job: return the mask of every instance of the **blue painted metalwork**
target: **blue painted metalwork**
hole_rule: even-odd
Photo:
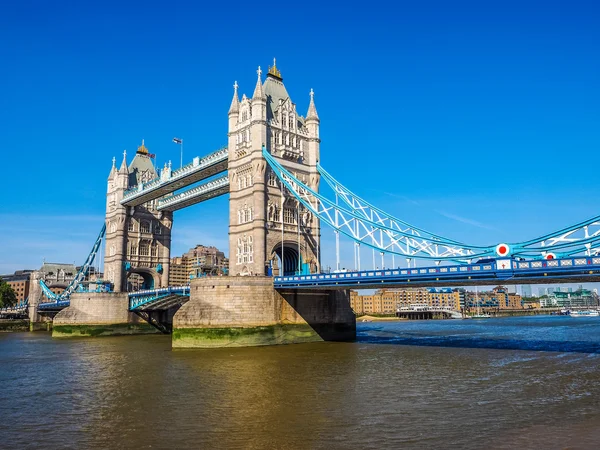
[[[172,287],[168,287],[164,288],[143,290],[135,292],[129,293],[129,310],[134,311],[137,309],[141,309],[142,306],[147,306],[152,303],[165,298],[174,296],[189,297],[190,293],[190,286],[176,286]]]
[[[43,280],[38,281],[45,296],[53,301],[50,303],[60,304],[66,302],[67,306],[68,306],[69,297],[85,279],[101,246],[106,230],[106,225],[104,223],[92,249],[80,269],[64,291],[60,294],[53,293]]]
[[[407,287],[428,285],[459,286],[474,284],[506,284],[537,283],[554,283],[578,281],[600,281],[600,257],[577,257],[564,259],[520,261],[513,259],[499,259],[488,263],[474,264],[373,270],[350,272],[274,277],[275,288],[313,288],[317,287],[338,288],[367,288],[389,286]]]
[[[336,201],[330,200],[299,180],[286,169],[263,146],[263,155],[273,171],[286,187],[290,194],[322,221],[338,232],[346,235],[359,244],[374,248],[381,252],[413,258],[468,263],[481,258],[496,256],[497,245],[487,246],[478,246],[466,244],[431,233],[407,223],[388,214],[357,196],[338,182],[318,164],[317,169],[322,177],[335,193]],[[550,253],[559,258],[567,257],[584,253],[588,256],[600,254],[600,215],[588,220],[529,241],[507,244],[510,256],[529,258],[544,258]],[[339,205],[338,198],[342,200],[345,205]]]
[[[227,146],[204,157],[195,157],[191,163],[179,169],[171,170],[170,167],[162,171],[160,176],[150,181],[136,185],[132,188],[125,191],[121,204],[128,206],[134,206],[159,197],[185,186],[201,180],[208,177],[227,170],[228,152]]]

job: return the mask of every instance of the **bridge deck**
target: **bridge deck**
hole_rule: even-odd
[[[404,269],[390,269],[366,271],[279,277],[275,277],[274,286],[279,289],[291,288],[332,289],[375,289],[385,287],[434,287],[443,286],[447,287],[492,285],[541,284],[595,282],[600,281],[600,257],[584,257],[544,261],[540,260],[528,261],[500,260],[491,263],[454,266],[444,266]]]
[[[225,194],[229,193],[229,182],[228,175],[215,179],[201,185],[185,191],[159,200],[157,210],[175,211]]]
[[[227,171],[228,165],[228,153],[227,149],[222,149],[203,158],[194,158],[194,162],[171,172],[170,177],[162,178],[158,178],[147,183],[141,184],[127,192],[125,194],[121,204],[127,206],[136,206],[158,198],[195,183],[220,173]]]

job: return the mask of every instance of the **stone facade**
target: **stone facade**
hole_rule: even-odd
[[[73,293],[70,298],[70,305],[55,316],[53,322],[53,337],[70,337],[116,335],[158,333],[158,330],[128,310],[128,293]]]
[[[106,279],[114,284],[114,292],[127,291],[127,278],[133,274],[138,274],[143,280],[143,288],[162,287],[168,286],[170,257],[172,212],[160,212],[156,210],[156,199],[134,207],[126,207],[121,204],[125,191],[142,182],[146,182],[158,177],[147,149],[142,143],[130,165],[128,167],[125,152],[120,169],[116,170],[115,159],[108,180],[106,215],[106,236],[104,270]]]
[[[278,293],[273,287],[272,278],[268,277],[211,277],[192,280],[190,300],[180,308],[173,318],[173,348],[192,347],[203,348],[233,346],[255,346],[331,340],[349,341],[355,339],[355,318],[349,304],[348,291],[293,291]]]
[[[279,273],[279,266],[283,256],[285,273],[292,273],[298,270],[317,272],[320,265],[319,245],[320,237],[319,222],[290,195],[282,196],[282,189],[276,176],[269,169],[262,155],[263,146],[284,166],[313,189],[318,192],[320,178],[316,166],[319,159],[319,120],[311,91],[310,102],[306,118],[299,115],[285,88],[280,72],[274,64],[270,69],[263,84],[259,66],[257,82],[252,99],[243,95],[241,101],[238,97],[237,82],[234,86],[234,96],[228,113],[229,121],[228,146],[229,150],[230,208],[230,258],[229,274],[234,275],[268,275],[273,267],[275,273]]]

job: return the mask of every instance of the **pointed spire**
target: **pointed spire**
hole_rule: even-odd
[[[123,160],[121,166],[119,170],[120,173],[128,173],[127,162],[126,154],[126,150],[124,150],[123,155]]]
[[[306,119],[312,118],[313,119],[319,119],[316,108],[314,102],[314,92],[312,88],[311,87],[310,94],[310,101],[308,110]]]
[[[234,93],[230,108],[228,114],[237,113],[239,112],[238,88],[238,86],[237,81],[235,81],[233,86],[234,88]]]
[[[116,172],[116,159],[114,156],[112,159],[112,165],[111,170],[109,174],[109,178],[112,178]]]
[[[253,99],[257,99],[259,98],[264,99],[264,93],[263,93],[261,77],[262,73],[260,66],[259,65],[257,72],[258,75],[257,82],[254,92],[253,97]]]

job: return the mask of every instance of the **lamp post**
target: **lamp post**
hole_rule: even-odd
[[[180,145],[180,168],[182,167],[183,153],[183,139],[174,137],[172,141],[175,143]]]

